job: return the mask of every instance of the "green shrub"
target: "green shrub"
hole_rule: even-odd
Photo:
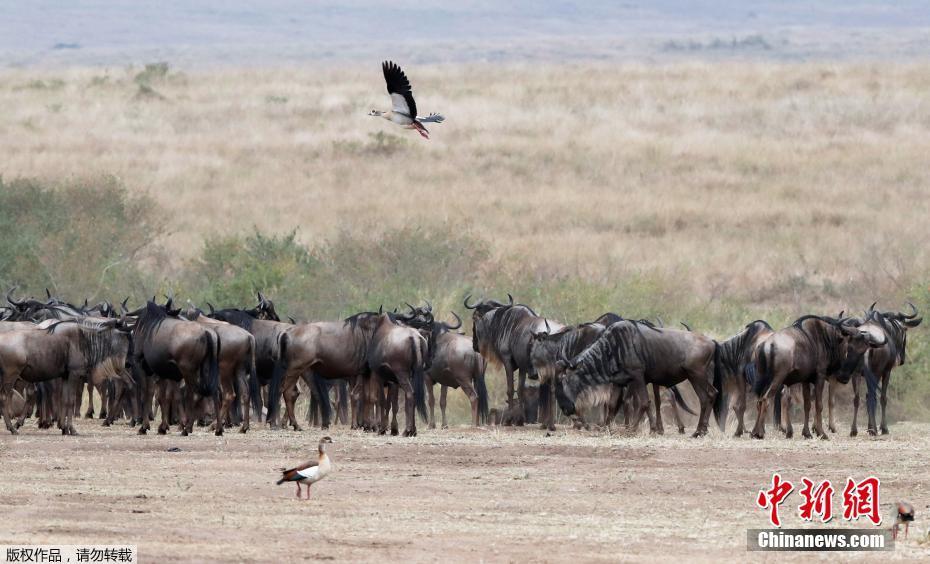
[[[123,295],[143,291],[141,260],[161,231],[161,224],[151,202],[146,198],[130,196],[118,181],[110,176],[55,185],[24,179],[7,182],[0,180],[0,287],[19,286],[21,293],[44,294],[44,288],[76,300],[86,297],[93,299],[114,294]]]

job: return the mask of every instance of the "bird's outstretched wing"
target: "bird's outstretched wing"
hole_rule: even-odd
[[[412,94],[412,90],[409,82],[404,73],[398,65],[390,61],[384,61],[382,67],[388,92],[392,100],[393,111],[407,116],[416,119],[416,104]]]

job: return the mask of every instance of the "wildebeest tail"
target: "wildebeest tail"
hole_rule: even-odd
[[[202,363],[200,374],[201,395],[208,397],[215,397],[218,391],[219,371],[218,361],[220,350],[220,340],[218,335],[211,331],[204,331],[207,346],[206,354]]]
[[[428,417],[425,398],[426,398],[424,366],[424,352],[420,346],[418,346],[417,339],[410,337],[411,356],[414,360],[413,367],[413,377],[414,397],[416,408],[423,420],[428,422]]]
[[[249,377],[248,384],[250,399],[255,417],[261,418],[261,392],[257,372],[255,356],[255,342],[254,337],[250,335],[249,338],[250,349],[249,356]]]
[[[717,390],[717,394],[714,400],[713,409],[715,418],[721,431],[725,430],[727,414],[728,400],[721,363],[721,344],[715,341],[714,344],[715,348],[714,353],[714,372],[713,385]]]
[[[489,400],[488,391],[485,378],[485,372],[486,364],[481,356],[476,354],[473,358],[473,378],[475,390],[478,398],[478,412],[479,424],[488,424],[489,418]]]
[[[754,395],[760,396],[766,392],[773,379],[773,367],[772,365],[776,351],[774,343],[769,346],[763,345],[758,351],[758,369],[755,374],[755,380],[752,382]]]
[[[289,337],[287,332],[283,332],[278,338],[278,348],[268,392],[268,401],[266,421],[276,421],[280,405],[280,401],[282,382],[284,374],[287,369],[287,350]]]
[[[683,397],[677,387],[678,386],[672,386],[670,389],[673,395],[675,402],[686,412],[692,415],[698,415],[685,401]]]
[[[314,371],[312,378],[313,387],[316,394],[321,416],[321,423],[324,428],[331,422],[332,410],[329,393],[330,385],[318,372]]]

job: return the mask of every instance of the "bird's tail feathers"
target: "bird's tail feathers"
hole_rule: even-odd
[[[441,123],[446,119],[443,115],[436,113],[431,113],[425,117],[417,117],[417,120],[423,123]]]

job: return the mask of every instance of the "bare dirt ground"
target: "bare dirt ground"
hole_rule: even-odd
[[[340,428],[330,430],[335,473],[314,487],[312,500],[296,502],[292,485],[275,487],[276,468],[312,457],[320,431],[260,431],[216,437],[201,428],[192,436],[138,436],[123,423],[106,430],[96,421],[81,421],[79,437],[65,437],[27,425],[18,436],[0,434],[0,544],[137,544],[141,562],[266,561],[332,560],[345,561],[634,561],[678,559],[716,561],[810,559],[812,553],[746,553],[746,529],[766,527],[766,514],[754,506],[755,492],[768,484],[775,469],[795,483],[803,476],[842,484],[848,475],[860,479],[874,473],[882,479],[882,515],[887,525],[893,499],[908,498],[918,511],[909,541],[899,543],[894,553],[843,553],[843,559],[930,559],[926,522],[930,488],[930,424],[898,424],[887,437],[851,439],[841,432],[829,441],[787,440],[775,432],[765,441],[728,438],[716,431],[699,441],[672,433],[657,437],[560,430],[548,437],[536,428],[421,430],[417,438],[375,436]],[[781,509],[785,526],[798,526],[796,492]],[[834,509],[842,507],[841,484],[834,498]],[[832,526],[850,526],[838,518]]]

